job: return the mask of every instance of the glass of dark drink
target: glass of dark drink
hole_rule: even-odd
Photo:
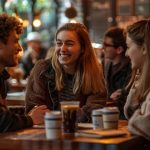
[[[76,131],[77,127],[77,123],[76,119],[77,111],[79,107],[79,101],[65,101],[61,102],[61,108],[63,121],[63,125],[64,133],[74,133]]]

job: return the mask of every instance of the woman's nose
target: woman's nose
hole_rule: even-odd
[[[66,51],[67,48],[65,43],[63,43],[61,47],[61,51]]]

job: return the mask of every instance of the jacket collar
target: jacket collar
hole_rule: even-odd
[[[47,60],[48,65],[44,68],[43,67],[43,71],[41,71],[40,76],[40,78],[45,78],[49,80],[54,80],[55,78],[55,71],[52,66],[51,61],[52,60]]]
[[[60,106],[59,105],[58,91],[56,90],[55,83],[55,71],[52,66],[51,61],[47,63],[49,64],[44,68],[40,75],[40,78],[44,78],[46,82],[47,80],[48,82],[48,89],[50,97],[51,100],[53,104],[53,108],[51,109],[55,110],[59,109]]]

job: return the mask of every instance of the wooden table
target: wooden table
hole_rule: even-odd
[[[139,150],[143,150],[144,143],[144,139],[141,138],[136,136],[132,136],[129,134],[123,137],[110,138],[100,139],[89,138],[81,137],[76,137],[73,135],[63,135],[61,139],[53,140],[47,140],[45,136],[45,129],[39,129],[31,128],[29,129],[21,130],[17,132],[8,133],[4,133],[0,135],[0,150],[135,150],[133,149]]]

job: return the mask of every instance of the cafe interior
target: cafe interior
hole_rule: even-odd
[[[150,149],[150,136],[149,139],[139,135],[132,134],[128,128],[129,120],[120,118],[118,106],[113,101],[109,100],[106,101],[106,105],[102,108],[97,109],[93,109],[89,115],[91,121],[83,122],[76,122],[76,115],[80,105],[78,101],[69,100],[71,101],[60,101],[60,110],[51,110],[44,114],[44,122],[41,124],[35,124],[31,127],[14,131],[0,132],[0,150],[128,150],[134,149],[139,150],[146,150]],[[58,28],[66,23],[75,23],[79,22],[84,24],[88,31],[93,48],[100,62],[102,62],[103,44],[105,32],[112,27],[117,27],[125,29],[129,25],[143,19],[149,19],[150,15],[150,0],[0,0],[0,14],[5,13],[15,16],[19,16],[23,24],[24,31],[20,38],[20,42],[24,50],[19,53],[21,59],[26,53],[28,46],[28,35],[32,32],[37,32],[40,34],[43,47],[50,52],[45,56],[49,57],[53,54],[53,50],[55,46],[55,35]],[[8,110],[17,116],[27,115],[25,111],[26,103],[26,94],[28,82],[29,82],[28,77],[24,77],[24,72],[20,66],[22,66],[21,60],[17,67],[8,67],[7,70],[11,76],[7,81],[8,87],[7,98],[6,96]],[[150,113],[149,115],[149,129],[150,127]],[[1,112],[0,113],[0,117],[2,117]]]

